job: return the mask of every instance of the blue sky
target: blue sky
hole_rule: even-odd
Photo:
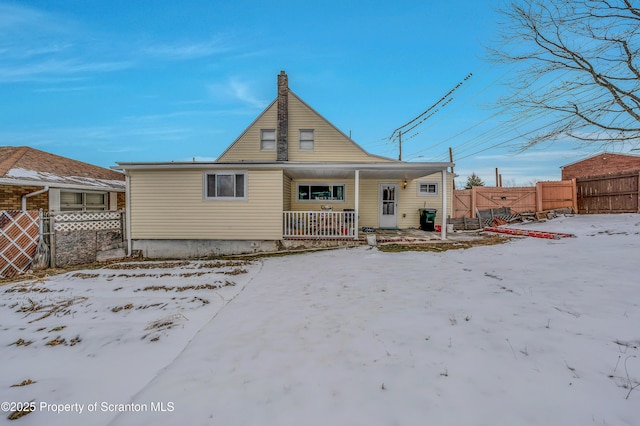
[[[495,168],[499,169],[505,186],[527,185],[536,180],[559,180],[561,166],[597,153],[598,149],[576,149],[574,144],[560,142],[518,154],[517,150],[531,122],[515,127],[489,107],[507,88],[500,84],[510,72],[485,61],[485,48],[496,39],[499,0],[425,1],[270,1],[56,0],[0,2],[0,145],[24,145],[109,168],[117,162],[203,160],[213,160],[276,98],[276,78],[281,69],[287,71],[290,88],[313,108],[371,153],[398,158],[398,145],[388,140],[393,131],[429,108],[470,73],[474,74],[452,94],[453,99],[406,136],[403,145],[403,160],[448,161],[451,146],[459,183],[474,171],[489,185],[495,185]]]

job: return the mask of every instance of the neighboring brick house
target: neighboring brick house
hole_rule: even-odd
[[[59,156],[25,146],[20,147],[2,146],[0,150],[0,210],[27,210],[62,211],[86,211],[117,210],[125,208],[125,176],[119,172]]]
[[[631,172],[640,171],[640,156],[626,154],[602,153],[561,167],[562,171],[562,180],[570,180],[574,178],[581,178],[617,174],[627,172]]]

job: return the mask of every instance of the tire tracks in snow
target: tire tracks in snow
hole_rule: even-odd
[[[259,265],[258,269],[244,284],[234,296],[227,300],[222,297],[223,303],[222,307],[215,312],[213,316],[196,331],[174,358],[165,365],[157,370],[157,371],[150,380],[129,397],[128,402],[130,403],[134,403],[142,393],[159,379],[163,373],[170,369],[185,352],[190,345],[202,332],[202,330],[206,328],[215,321],[218,315],[225,310],[225,308],[235,300],[238,296],[242,294],[248,285],[252,283],[255,278],[260,274],[264,267],[264,260],[258,259]],[[130,413],[122,412],[115,415],[107,424],[109,425],[120,424],[120,420],[127,420],[123,417]]]

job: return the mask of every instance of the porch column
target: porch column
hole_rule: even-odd
[[[131,234],[132,236],[131,227],[131,188],[130,177],[124,169],[125,177],[126,192],[125,195],[125,229],[127,241],[127,256],[130,257],[132,256],[132,243]]]
[[[442,213],[441,236],[442,240],[446,239],[446,230],[447,220],[446,220],[448,212],[447,211],[447,172],[444,168],[441,172],[442,174]]]
[[[359,237],[358,233],[359,227],[358,219],[359,215],[359,170],[355,170],[354,183],[354,216],[355,214],[354,221],[354,238],[356,241]]]

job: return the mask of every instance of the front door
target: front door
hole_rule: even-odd
[[[379,228],[397,228],[397,207],[398,185],[394,183],[385,183],[380,184],[379,199]]]

